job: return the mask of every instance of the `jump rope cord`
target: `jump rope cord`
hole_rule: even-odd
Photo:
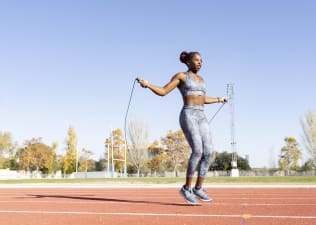
[[[211,123],[216,116],[218,114],[225,104],[224,102],[215,113],[212,118],[207,122],[210,124],[211,124]]]
[[[133,83],[132,89],[130,95],[128,104],[125,116],[124,129],[125,140],[126,144],[126,148],[128,149],[127,136],[127,122],[128,114],[131,103],[132,98],[135,87],[136,81],[139,79],[137,78],[136,77]]]

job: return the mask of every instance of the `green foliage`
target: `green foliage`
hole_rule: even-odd
[[[0,169],[5,169],[10,168],[10,160],[9,159],[4,157],[1,155],[0,156]]]
[[[17,145],[13,142],[11,134],[8,132],[0,132],[0,154],[2,153],[10,155],[12,155],[14,150],[16,146]]]
[[[247,159],[243,158],[239,156],[238,155],[237,162],[238,168],[242,170],[251,170],[251,168]]]
[[[112,131],[109,138],[106,138],[105,143],[106,148],[105,155],[105,159],[107,159],[109,155],[109,157],[110,163],[112,160],[112,149],[113,151],[113,158],[116,159],[124,159],[124,149],[123,147],[125,143],[125,140],[123,136],[123,131],[122,133],[121,129],[116,129]],[[123,171],[124,169],[124,162],[122,161],[117,161],[115,160],[114,162],[115,172]]]
[[[162,172],[166,170],[167,168],[167,155],[165,154],[158,154],[154,156],[148,161],[148,167],[150,170],[152,174],[156,174],[158,172]]]
[[[308,171],[313,170],[314,166],[314,161],[312,159],[308,159],[310,160],[307,160],[301,168],[302,171]]]
[[[302,157],[302,153],[299,148],[299,145],[297,141],[294,137],[286,137],[284,140],[286,144],[281,150],[279,161],[279,165],[281,170],[285,171],[294,170],[299,170],[298,162],[301,157]]]
[[[94,154],[91,150],[85,149],[82,149],[82,153],[80,158],[79,161],[79,169],[77,169],[81,172],[95,171],[95,161],[89,158]]]
[[[84,160],[83,162],[80,158],[78,171],[81,172],[89,172],[96,171],[96,166],[95,168],[96,162],[96,161],[92,159]]]
[[[301,120],[301,125],[303,130],[303,134],[302,139],[303,137],[303,143],[306,150],[310,158],[312,165],[313,168],[316,168],[316,114],[312,113],[313,112],[308,112],[305,117],[304,120]]]
[[[132,165],[133,164],[128,164],[127,167],[127,173],[130,174],[136,174],[137,173],[137,169],[136,166]]]
[[[52,147],[48,146],[42,142],[40,138],[36,139],[32,139],[28,141],[26,141],[26,145],[24,148],[20,149],[18,153],[19,169],[22,169],[28,171],[40,171],[46,174],[52,172],[55,156],[55,152]]]
[[[15,169],[16,167],[15,163],[16,164],[14,156],[15,149],[16,147],[16,143],[13,142],[11,134],[8,132],[0,132],[0,169],[5,169],[9,168],[10,169]]]
[[[76,168],[76,162],[77,144],[77,136],[75,130],[71,125],[68,130],[68,137],[66,140],[66,155],[63,157],[62,162],[62,169],[65,174],[70,174],[74,172]]]
[[[190,148],[184,135],[182,130],[179,130],[174,132],[170,131],[167,133],[166,137],[161,138],[161,142],[164,147],[165,147],[165,151],[168,158],[169,165],[173,167],[173,170],[175,173],[180,170],[188,159],[190,154]]]
[[[95,161],[95,170],[98,171],[104,171],[106,169],[107,161],[106,159],[102,158],[101,158],[97,161]]]
[[[149,147],[148,150],[149,154],[148,167],[151,173],[153,174],[157,174],[157,172],[162,172],[166,170],[167,170],[167,168],[168,156],[164,150],[159,144],[159,142],[155,140]]]
[[[221,153],[216,153],[216,156],[214,161],[210,167],[210,170],[219,170],[228,171],[232,169],[231,165],[232,157],[232,153],[227,153],[229,152],[225,151]],[[249,165],[249,161],[239,156],[237,156],[237,165],[238,169],[243,170],[250,170],[251,168]]]

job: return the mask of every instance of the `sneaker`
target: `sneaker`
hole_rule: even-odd
[[[197,197],[202,201],[208,202],[212,201],[212,198],[208,196],[205,192],[205,189],[203,188],[198,189],[194,188],[193,187],[193,192],[196,197]]]
[[[196,205],[197,203],[195,196],[193,193],[192,189],[191,188],[188,190],[184,188],[184,186],[180,189],[180,193],[185,199],[189,204]]]

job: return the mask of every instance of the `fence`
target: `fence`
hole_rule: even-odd
[[[271,170],[266,170],[265,169],[261,170],[243,171],[244,170],[239,171],[239,176],[245,176],[243,177],[249,176],[253,177],[258,176],[316,176],[316,170],[308,171],[286,171],[288,172],[283,171]],[[185,177],[187,173],[183,172],[177,172],[176,174],[173,172],[161,172],[157,173],[153,173],[155,174],[148,173],[139,175],[142,177]],[[210,171],[207,173],[207,177],[220,177],[231,176],[230,171]],[[135,177],[138,175],[136,174],[129,174],[129,177]]]
[[[75,173],[65,176],[62,175],[61,171],[55,172],[57,173],[47,175],[35,171],[31,172],[23,171],[18,171],[6,169],[0,169],[0,180],[9,179],[30,179],[53,178],[51,179],[68,178],[110,178],[112,177],[111,173],[107,173],[106,171],[82,172]],[[316,176],[316,170],[308,171],[286,171],[269,170],[263,169],[261,170],[243,171],[239,171],[239,175],[244,177],[247,176],[255,177],[256,176]],[[164,171],[166,172],[163,172],[140,174],[141,177],[185,177],[187,173],[183,172],[176,172],[178,173]],[[221,177],[230,176],[230,171],[209,171],[206,177]],[[118,173],[114,173],[115,178],[119,177],[123,177],[123,174]],[[128,174],[129,177],[137,177],[137,174]]]

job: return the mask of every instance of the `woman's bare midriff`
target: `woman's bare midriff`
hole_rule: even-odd
[[[183,98],[184,104],[185,105],[201,106],[203,106],[205,101],[205,96],[189,95],[190,96],[186,96]]]

